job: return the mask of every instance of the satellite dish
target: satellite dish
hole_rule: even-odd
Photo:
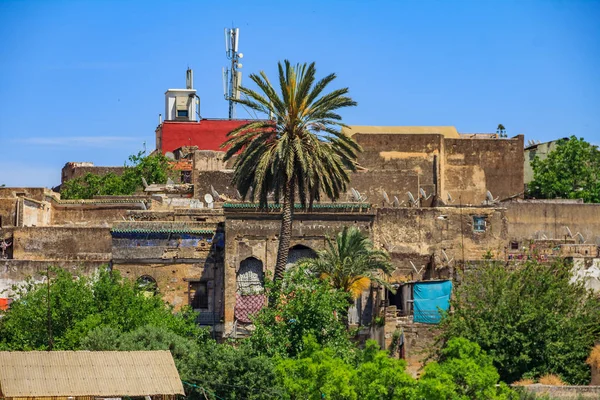
[[[210,185],[211,193],[214,200],[214,201],[218,201],[220,200],[220,196],[218,192],[216,191],[212,185]]]
[[[585,243],[585,239],[583,235],[582,234],[578,232],[576,235],[579,240],[581,244],[584,244]]]
[[[409,198],[410,204],[414,206],[418,206],[418,201],[414,198],[413,194],[409,191],[407,194]]]
[[[165,184],[170,185],[175,185],[174,181],[170,178],[168,178],[167,181],[167,183]]]
[[[390,200],[387,193],[384,190],[383,193],[383,198],[386,203],[390,203]]]
[[[207,204],[212,204],[214,201],[213,196],[210,194],[208,193],[204,195],[204,199]]]
[[[175,158],[174,153],[170,152],[166,152],[165,155],[166,158],[170,160],[175,160]]]
[[[568,226],[565,226],[565,228],[569,237],[572,238],[573,238],[573,235],[571,231]]]
[[[447,194],[447,199],[449,203],[452,203],[454,201],[450,193],[448,191]]]
[[[144,188],[147,188],[149,186],[145,178],[143,177],[141,177]]]
[[[424,189],[423,188],[419,188],[419,192],[422,198],[426,200],[430,198],[431,196],[430,194],[428,197]]]
[[[486,193],[486,200],[489,202],[495,202],[500,198],[494,198],[491,192],[488,190]]]
[[[393,203],[394,207],[399,207],[400,205],[399,198],[398,200],[397,196],[394,196],[394,199]]]

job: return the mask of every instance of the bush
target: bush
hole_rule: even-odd
[[[285,274],[283,281],[267,283],[267,295],[273,298],[274,306],[264,308],[254,317],[255,331],[248,340],[248,344],[257,354],[276,355],[284,357],[293,357],[303,352],[305,343],[302,339],[308,336],[313,336],[319,345],[326,345],[332,349],[339,355],[347,354],[353,347],[349,339],[349,335],[341,317],[347,308],[347,294],[339,290],[332,288],[328,282],[307,274],[298,268],[293,268]]]
[[[480,345],[493,359],[503,381],[513,382],[522,378],[537,378],[548,373],[558,374],[570,384],[588,384],[590,379],[590,369],[584,362],[595,342],[600,336],[600,300],[585,289],[582,283],[572,283],[571,265],[561,260],[550,266],[531,261],[511,269],[502,264],[490,261],[487,265],[465,274],[461,284],[456,287],[451,305],[454,311],[441,323],[442,338],[446,340],[455,337],[464,337]]]

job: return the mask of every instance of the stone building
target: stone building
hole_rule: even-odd
[[[573,257],[576,276],[587,281],[592,289],[600,287],[600,268],[598,249],[600,242],[600,205],[569,201],[545,201],[523,200],[524,168],[523,135],[503,139],[494,134],[464,134],[451,127],[389,127],[355,126],[345,129],[363,148],[346,194],[336,202],[321,202],[310,212],[297,210],[293,224],[290,263],[324,248],[326,236],[333,236],[345,226],[356,226],[371,238],[376,246],[389,251],[395,270],[389,280],[398,287],[396,296],[374,287],[364,292],[353,307],[350,321],[387,346],[395,329],[405,330],[404,354],[412,365],[418,365],[419,353],[431,340],[430,325],[412,323],[411,286],[416,282],[453,279],[455,270],[478,262],[490,254],[507,262],[517,262],[534,252],[544,259],[560,256]],[[250,315],[265,304],[263,284],[272,275],[276,257],[280,219],[279,207],[274,206],[265,212],[240,198],[232,182],[232,164],[223,160],[224,153],[202,134],[193,133],[205,122],[177,116],[179,89],[166,94],[167,121],[161,122],[157,150],[173,152],[174,161],[184,163],[188,185],[149,185],[142,194],[124,197],[111,196],[87,200],[62,200],[59,194],[43,188],[0,188],[0,243],[5,243],[0,262],[0,297],[11,298],[11,286],[30,276],[41,280],[48,264],[91,273],[104,264],[143,285],[152,284],[161,295],[177,309],[187,304],[200,312],[199,323],[211,327],[219,337],[239,337],[247,333]],[[187,143],[171,130],[170,124],[192,124]],[[373,316],[386,316],[385,328],[372,327]],[[180,107],[189,114],[193,106],[184,95]]]

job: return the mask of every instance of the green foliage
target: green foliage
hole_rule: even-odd
[[[528,185],[530,196],[540,198],[564,198],[573,199],[580,198],[587,202],[600,203],[600,152],[597,147],[583,140],[571,135],[569,140],[561,141],[555,150],[550,152],[545,160],[540,160],[537,156],[532,162],[534,174],[534,180]]]
[[[181,378],[184,380],[189,379],[196,375],[195,365],[194,364],[199,348],[198,342],[190,338],[184,337],[177,334],[165,327],[159,327],[151,325],[147,325],[139,327],[132,331],[123,333],[117,329],[106,325],[102,325],[90,331],[86,337],[81,340],[81,349],[97,351],[130,351],[153,350],[169,350],[173,357]],[[208,338],[204,341],[207,342]]]
[[[214,393],[208,398],[219,398],[229,400],[243,399],[256,400],[266,400],[275,398],[282,399],[286,398],[285,390],[276,382],[275,367],[276,359],[263,355],[257,355],[246,346],[234,347],[228,344],[218,344],[213,341],[207,341],[194,356],[190,367],[193,373],[185,387],[188,398],[197,399],[205,399],[199,390],[190,385],[192,384],[206,389],[207,393]]]
[[[195,323],[195,313],[189,310],[174,314],[159,296],[146,297],[134,282],[121,278],[117,271],[111,272],[103,268],[92,278],[79,275],[74,276],[68,271],[52,268],[50,272],[50,296],[51,324],[54,349],[75,350],[81,348],[81,341],[94,329],[101,326],[107,326],[120,332],[129,332],[145,325],[152,325],[165,328],[179,335],[197,340],[207,335]],[[0,321],[0,348],[12,350],[43,350],[48,348],[48,299],[47,284],[29,281],[16,288],[17,295],[9,310],[5,312]]]
[[[331,287],[329,283],[307,273],[299,268],[293,268],[285,274],[283,281],[268,284],[267,291],[274,298],[272,307],[264,308],[255,316],[254,323],[256,328],[252,336],[248,339],[250,347],[259,354],[287,356],[294,356],[302,352],[304,345],[303,338],[311,334],[316,339],[318,344],[328,346],[335,350],[337,354],[346,354],[352,346],[349,340],[347,331],[343,322],[339,316],[345,311],[348,303],[347,294]]]
[[[109,173],[102,176],[89,173],[82,177],[75,178],[68,181],[61,185],[61,198],[66,199],[89,199],[95,196],[124,195],[131,195],[143,186],[142,181],[142,177],[149,183],[166,183],[170,170],[170,166],[166,157],[160,153],[155,155],[145,156],[141,152],[136,155],[132,155],[128,158],[130,165],[126,164],[126,168],[122,175],[117,175],[113,173]]]
[[[424,368],[424,372],[419,381],[419,388],[422,398],[430,400],[466,400],[470,399],[477,400],[496,400],[511,399],[514,394],[505,383],[495,387],[500,377],[492,362],[492,358],[485,354],[478,345],[463,338],[452,338],[441,351],[440,361],[430,363]]]
[[[479,344],[493,359],[503,381],[511,383],[522,378],[535,378],[548,373],[557,374],[570,384],[589,384],[590,370],[584,362],[595,342],[600,336],[600,300],[584,289],[583,283],[571,283],[571,265],[561,261],[550,266],[541,265],[534,261],[529,261],[512,269],[498,262],[489,262],[486,266],[466,274],[462,283],[455,288],[452,306],[454,310],[441,324],[444,338],[463,337]]]
[[[319,251],[317,257],[313,259],[304,259],[298,263],[300,269],[310,270],[319,276],[328,278],[333,287],[346,292],[355,297],[359,296],[362,292],[372,281],[391,289],[391,286],[377,273],[391,274],[394,269],[390,261],[390,257],[385,251],[374,249],[371,241],[356,227],[345,227],[342,231],[338,233],[334,240],[327,238],[325,250]]]

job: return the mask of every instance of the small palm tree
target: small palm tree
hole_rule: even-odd
[[[336,110],[357,104],[347,95],[348,88],[338,89],[326,94],[322,94],[325,89],[335,78],[335,73],[315,82],[315,63],[292,66],[288,60],[279,64],[279,95],[264,72],[249,75],[250,79],[257,85],[261,93],[244,87],[238,90],[247,97],[235,101],[262,114],[271,116],[272,120],[255,120],[228,133],[228,140],[221,146],[227,148],[225,160],[237,155],[234,166],[233,182],[244,199],[248,194],[251,201],[258,197],[260,208],[268,207],[268,196],[272,195],[275,203],[282,201],[282,220],[274,278],[281,279],[285,271],[291,238],[294,204],[297,199],[303,208],[310,208],[315,200],[319,202],[322,193],[334,201],[346,190],[346,185],[349,181],[349,171],[355,170],[355,159],[360,147],[355,141],[341,133],[336,127],[345,126]]]
[[[393,291],[392,287],[384,278],[395,270],[390,262],[390,258],[386,251],[374,249],[372,242],[355,227],[346,227],[336,235],[335,241],[328,237],[325,250],[319,251],[315,259],[303,259],[298,264],[298,268],[306,269],[329,279],[333,287],[346,292],[350,294],[352,300],[356,298],[373,282],[377,283]]]

